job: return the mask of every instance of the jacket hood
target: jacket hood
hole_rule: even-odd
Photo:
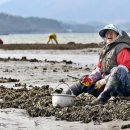
[[[126,32],[125,31],[121,31],[121,35],[113,42],[127,43],[130,44],[130,38]]]
[[[112,30],[116,32],[117,34],[121,36],[122,34],[122,33],[118,26],[113,24],[109,24],[107,25],[103,28],[103,29],[99,31],[99,35],[103,38],[104,38],[106,33],[108,30]]]

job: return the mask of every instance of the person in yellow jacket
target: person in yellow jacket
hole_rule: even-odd
[[[56,44],[58,44],[57,37],[55,33],[50,33],[48,36],[47,44],[49,44],[50,41],[53,43],[54,40]]]

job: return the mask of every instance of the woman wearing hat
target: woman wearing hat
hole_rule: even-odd
[[[83,77],[80,82],[77,83],[71,86],[71,89],[76,96],[77,94],[77,96],[83,92],[87,92],[98,98],[91,103],[94,104],[104,104],[109,100],[111,96],[128,97],[130,96],[130,72],[129,74],[130,68],[130,38],[125,31],[120,30],[116,25],[110,24],[104,27],[100,32],[99,30],[99,34],[103,39],[104,46],[101,50],[101,51],[97,67],[89,76],[83,76]],[[66,90],[68,91],[66,93],[70,94],[70,90]]]

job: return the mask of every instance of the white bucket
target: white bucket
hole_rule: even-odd
[[[74,104],[74,98],[75,98],[75,95],[72,93],[72,91],[71,91],[71,95],[70,94],[63,94],[63,93],[62,94],[57,94],[57,93],[50,94],[52,95],[52,104],[55,108],[56,106],[60,106],[60,107],[67,107],[67,106],[72,106]],[[69,86],[66,84],[70,88]],[[59,85],[56,88],[59,86]],[[71,89],[70,90],[71,90]]]

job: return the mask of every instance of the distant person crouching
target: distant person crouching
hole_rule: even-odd
[[[53,43],[54,40],[56,44],[58,44],[57,37],[55,33],[50,33],[48,36],[47,44],[49,44],[50,41]]]
[[[3,43],[3,40],[1,38],[0,40],[0,45],[4,44]]]

